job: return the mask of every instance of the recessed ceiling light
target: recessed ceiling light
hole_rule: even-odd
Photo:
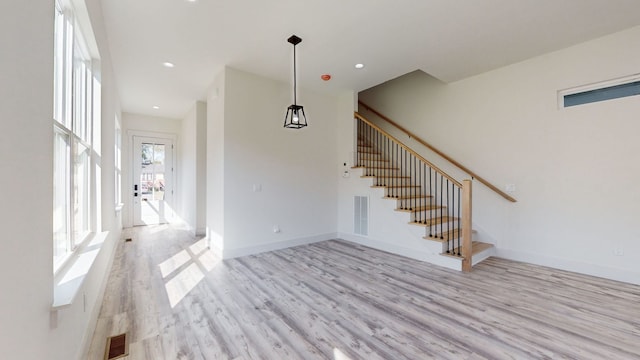
[[[355,63],[355,67],[356,69],[360,69],[364,68],[364,64],[360,63],[356,64]]]
[[[153,106],[152,108],[156,110],[160,109],[160,107],[158,106]]]
[[[176,66],[173,63],[169,62],[163,62],[163,66],[167,67],[168,68],[172,68]]]

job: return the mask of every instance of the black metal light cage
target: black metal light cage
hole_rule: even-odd
[[[297,104],[297,85],[296,62],[296,45],[300,43],[303,40],[295,35],[293,35],[286,40],[294,46],[293,59],[293,72],[294,76],[293,89],[294,100],[293,104],[288,107],[287,110],[284,121],[284,127],[286,128],[299,129],[307,126],[307,122],[303,107],[303,106]]]

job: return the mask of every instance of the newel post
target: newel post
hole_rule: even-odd
[[[462,257],[463,255],[462,269],[465,273],[471,271],[472,265],[472,180],[463,180],[462,199]]]

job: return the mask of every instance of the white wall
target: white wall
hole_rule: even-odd
[[[508,203],[478,183],[474,182],[474,222],[498,245],[498,255],[640,284],[640,234],[636,222],[640,209],[640,190],[634,183],[640,175],[640,164],[635,157],[640,150],[637,134],[640,130],[637,115],[640,111],[638,96],[562,109],[557,108],[557,91],[568,88],[640,73],[640,26],[629,30],[450,84],[444,84],[418,71],[361,93],[359,98],[409,129],[501,188],[510,183],[516,185],[516,204]],[[622,249],[624,256],[614,256],[614,248]]]
[[[179,181],[180,185],[179,192],[181,200],[180,213],[182,218],[194,235],[204,235],[205,231],[206,179],[206,103],[197,101],[182,121],[181,137]]]
[[[224,203],[223,208],[224,234],[217,233],[224,238],[223,256],[230,257],[334,237],[337,228],[335,210],[337,199],[337,180],[339,176],[337,145],[338,99],[315,93],[301,92],[299,97],[309,120],[309,126],[300,130],[283,129],[283,122],[287,107],[291,101],[291,86],[227,67],[224,74],[224,114],[223,127],[218,124],[210,129],[214,135],[224,132],[223,157],[223,174]],[[278,226],[280,232],[274,233],[273,226]]]
[[[0,117],[3,129],[0,133],[1,198],[0,225],[3,229],[0,244],[0,272],[4,276],[0,302],[0,346],[3,358],[27,359],[81,359],[96,320],[115,242],[120,233],[119,222],[114,210],[113,161],[113,120],[118,112],[117,96],[110,69],[110,59],[102,28],[100,7],[92,0],[87,5],[99,47],[102,66],[103,125],[101,147],[96,149],[102,158],[96,159],[93,174],[103,181],[96,181],[100,196],[95,203],[101,203],[101,217],[93,222],[109,233],[80,291],[79,300],[62,310],[52,312],[53,294],[52,200],[53,196],[52,176],[53,42],[53,28],[54,10],[53,2],[18,2],[6,4],[0,18],[0,42],[3,47],[0,57]],[[86,309],[83,301],[86,297]]]
[[[122,173],[122,194],[124,206],[122,214],[123,224],[124,228],[133,226],[132,210],[133,204],[132,154],[131,145],[132,133],[149,133],[150,135],[169,136],[174,136],[178,139],[174,145],[174,168],[177,174],[180,172],[180,146],[179,139],[181,135],[182,124],[180,119],[174,119],[127,113],[122,113],[122,132],[123,136],[122,143],[122,162],[123,166]],[[174,203],[179,204],[181,200],[180,193],[177,193],[174,199]],[[181,189],[176,175],[176,184],[174,184],[174,189]]]

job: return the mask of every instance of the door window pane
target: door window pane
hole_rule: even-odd
[[[142,159],[140,179],[141,192],[142,196],[142,201],[160,200],[164,200],[165,172],[165,144],[158,144],[142,143]]]

